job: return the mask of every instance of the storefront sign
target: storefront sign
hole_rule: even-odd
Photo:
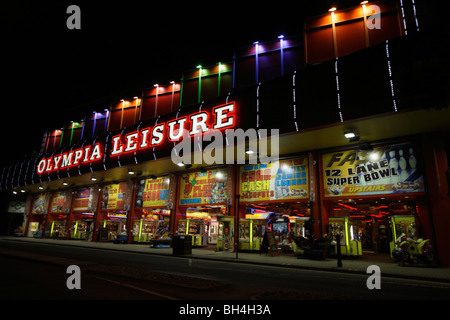
[[[90,211],[91,205],[92,207],[93,192],[93,188],[87,188],[83,189],[77,190],[74,200],[73,207],[73,211]]]
[[[93,145],[95,146],[90,145],[71,151],[60,154],[47,158],[41,159],[37,167],[37,173],[41,174],[45,172],[50,173],[62,169],[66,169],[73,166],[76,166],[100,160],[102,157],[102,151],[101,147],[99,143]]]
[[[101,203],[101,210],[124,210],[126,191],[126,186],[127,186],[126,182],[122,182],[122,183],[106,185],[103,190],[102,194]]]
[[[306,157],[276,161],[271,163],[251,165],[243,165],[240,169],[240,188],[241,202],[280,200],[301,199],[308,198],[308,188],[309,184],[308,171],[308,162]]]
[[[66,196],[66,192],[64,191],[58,191],[60,192],[55,192],[53,193],[51,205],[50,210],[51,213],[63,213],[64,211]]]
[[[105,142],[88,145],[66,152],[49,157],[40,159],[37,165],[36,171],[39,175],[47,173],[48,174],[73,167],[83,166],[91,163],[108,160],[122,155],[138,153],[164,145],[166,141],[177,142],[183,139],[183,133],[187,133],[189,137],[199,136],[211,131],[219,131],[235,127],[237,123],[236,108],[235,102],[231,102],[226,104],[215,106],[209,109],[203,109],[199,112],[194,112],[186,115],[182,115],[167,120],[163,119],[158,119],[155,124],[150,126],[140,125],[130,131],[120,133]]]
[[[423,177],[415,152],[414,146],[410,144],[396,145],[376,148],[373,150],[349,150],[323,154],[322,159],[324,186],[324,196],[329,197],[383,194],[418,192],[424,192],[424,186]]]
[[[136,207],[145,207],[143,208],[152,207],[158,207],[167,205],[169,189],[170,179],[167,177],[156,177],[158,178],[150,179],[140,180],[137,187],[136,196],[136,201],[135,203]]]
[[[180,205],[197,204],[210,204],[225,203],[227,200],[227,169],[209,169],[204,172],[199,171],[190,173],[183,174],[181,177],[180,186]]]

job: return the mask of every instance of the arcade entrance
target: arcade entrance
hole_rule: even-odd
[[[350,199],[333,201],[330,205],[330,209],[328,232],[335,237],[336,233],[339,233],[341,237],[341,251],[348,255],[385,259],[390,257],[396,239],[403,233],[413,238],[430,238],[426,207],[422,198],[408,196],[404,196],[400,198],[389,198],[382,197],[366,199]],[[336,246],[336,240],[333,244]]]

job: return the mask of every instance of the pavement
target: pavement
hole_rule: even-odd
[[[243,263],[282,267],[325,271],[332,272],[340,272],[360,274],[367,274],[367,268],[371,265],[377,265],[380,269],[382,277],[393,277],[420,280],[434,281],[444,283],[450,283],[450,268],[446,267],[405,265],[400,265],[389,258],[379,259],[371,259],[369,254],[358,258],[342,258],[342,267],[338,267],[337,263],[337,259],[329,257],[323,260],[317,260],[305,258],[298,258],[291,254],[282,253],[278,254],[274,254],[239,252],[238,254],[229,252],[218,252],[211,249],[199,248],[192,248],[192,254],[180,255],[175,256],[190,259],[201,259],[222,261],[226,261],[232,263]],[[36,238],[20,237],[0,237],[0,241],[18,241],[50,244],[64,246],[72,246],[115,251],[121,251],[152,255],[174,256],[172,248],[152,248],[147,244],[117,244],[109,242],[94,242],[79,240],[40,239]],[[54,263],[68,263],[67,259],[47,257],[47,262]],[[26,258],[30,259],[43,260],[42,255],[27,254]],[[11,254],[4,250],[0,250],[0,254]]]

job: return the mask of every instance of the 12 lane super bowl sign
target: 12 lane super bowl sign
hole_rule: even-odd
[[[168,121],[158,121],[152,126],[137,126],[136,130],[129,132],[125,134],[121,133],[113,136],[109,143],[109,148],[104,148],[101,143],[86,145],[77,149],[55,155],[48,158],[42,158],[39,162],[36,170],[38,174],[55,172],[61,169],[84,165],[104,159],[105,153],[109,157],[117,157],[123,154],[133,153],[163,145],[168,140],[174,142],[181,141],[183,132],[187,132],[189,137],[202,135],[209,131],[222,130],[235,127],[237,122],[236,115],[236,105],[233,101],[227,104],[215,106],[209,110],[204,110],[180,116],[174,119],[169,118]]]
[[[322,155],[322,159],[324,186],[324,195],[328,197],[383,194],[418,192],[424,192],[424,185],[423,176],[415,154],[414,146],[410,144],[401,144],[376,148],[372,150],[351,150],[339,151]]]

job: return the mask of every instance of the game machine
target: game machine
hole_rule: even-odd
[[[234,249],[234,217],[224,216],[220,216],[222,217],[218,217],[218,226],[217,247],[217,251],[227,251],[232,252]]]
[[[268,228],[267,225],[267,221],[264,219],[240,219],[239,224],[239,250],[248,251],[260,251],[261,244],[264,237],[264,235]]]
[[[341,254],[346,256],[357,257],[362,255],[362,249],[361,242],[358,236],[358,225],[351,220],[347,217],[333,217],[329,219],[329,232],[332,237],[331,245],[330,250],[330,254],[337,254],[337,250],[336,235],[339,234],[340,238]]]
[[[63,215],[59,216],[58,215],[58,220],[55,220],[51,221],[50,228],[50,237],[53,238],[66,238],[67,234],[66,233],[66,222],[67,216]]]
[[[70,239],[90,240],[88,235],[92,234],[92,231],[94,223],[94,213],[92,212],[84,212],[80,214],[79,213],[80,220],[78,220],[72,221],[72,224],[69,231],[70,231]]]
[[[187,230],[188,230],[187,234],[192,236],[192,246],[206,246],[207,244],[207,225],[204,219],[188,219]]]
[[[217,244],[218,238],[218,231],[219,225],[218,216],[211,216],[211,220],[209,221],[208,234],[208,239],[207,243],[210,244]]]
[[[305,239],[309,237],[309,232],[306,228],[306,222],[311,218],[307,217],[298,217],[295,219],[294,226],[294,238],[298,238],[300,237]],[[295,254],[304,254],[303,249],[298,246],[294,240],[293,245],[293,250]]]
[[[403,234],[405,234],[407,238],[416,239],[415,217],[411,215],[396,215],[391,217],[392,242],[390,240],[390,254],[392,258],[393,249],[395,248],[395,243],[398,238]]]
[[[141,219],[137,219],[133,220],[132,229],[133,242],[140,242],[147,243],[156,238],[166,237],[169,229],[170,219],[170,210],[164,209],[142,209]]]
[[[103,220],[99,221],[99,229],[105,229],[101,234],[100,241],[113,241],[118,238],[119,235],[126,235],[126,229],[127,211],[107,211],[107,220]]]
[[[288,239],[288,237],[290,229],[290,221],[289,216],[277,214],[272,214],[271,217],[271,222],[272,230],[274,233],[275,238],[279,246],[283,248],[282,251],[292,250],[291,244],[290,243]]]
[[[192,236],[192,246],[207,246],[207,225],[203,219],[181,219],[178,221],[177,234],[181,235],[184,234]]]
[[[34,237],[37,232],[38,232],[39,228],[39,222],[31,222],[29,223],[28,232],[28,237]]]

